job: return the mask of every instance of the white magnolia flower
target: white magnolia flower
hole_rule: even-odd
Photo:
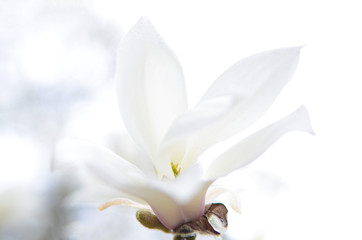
[[[119,191],[119,198],[111,199],[100,208],[104,209],[113,205],[123,204],[138,208],[150,208],[167,229],[174,229],[182,224],[198,218],[204,214],[206,193],[211,184],[216,180],[250,163],[258,157],[283,134],[294,130],[312,133],[307,111],[303,106],[291,114],[244,139],[214,159],[209,168],[204,173],[197,163],[200,156],[205,150],[243,130],[263,115],[292,76],[297,66],[300,51],[299,47],[279,49],[260,53],[241,60],[227,70],[218,78],[194,107],[188,110],[183,72],[177,59],[148,20],[142,18],[123,39],[119,46],[116,79],[118,86],[117,91],[121,115],[129,134],[136,144],[128,143],[122,156],[105,149],[84,144],[64,143],[58,147],[58,153],[73,152],[72,158],[84,160],[94,173],[105,182]],[[214,192],[210,195],[218,195]]]

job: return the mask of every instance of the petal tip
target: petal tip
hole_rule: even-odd
[[[298,58],[300,54],[301,50],[302,49],[303,49],[305,45],[300,45],[302,46],[296,46],[287,48],[284,50],[288,50],[289,52],[292,56],[296,56]]]
[[[302,106],[298,108],[295,112],[296,116],[297,114],[300,120],[303,121],[303,129],[300,129],[312,135],[316,135],[313,129],[311,122],[309,113],[307,109],[303,104]]]
[[[135,25],[136,26],[143,26],[148,25],[153,26],[150,20],[147,16],[144,16],[140,17],[140,18]]]

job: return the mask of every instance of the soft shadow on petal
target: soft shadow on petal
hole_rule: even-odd
[[[158,183],[153,183],[152,185],[144,186],[138,186],[138,188],[134,188],[130,193],[146,201],[163,224],[170,229],[174,229],[183,223],[191,221],[198,218],[203,215],[205,207],[205,199],[206,191],[213,181],[202,181],[195,178],[185,178],[182,180],[176,179],[176,181]]]
[[[120,178],[128,179],[128,176],[146,176],[141,170],[134,165],[128,161],[122,158],[106,148],[98,146],[88,142],[79,140],[63,140],[57,144],[55,151],[54,167],[57,169],[66,168],[77,166],[81,167],[84,166],[88,166],[97,167],[102,166],[105,168],[109,168],[112,173],[116,175]],[[122,170],[118,173],[117,170]]]
[[[205,204],[206,203],[210,203],[214,202],[215,199],[223,194],[228,192],[229,190],[227,188],[223,187],[219,187],[211,186],[208,190],[206,196]]]
[[[179,186],[189,187],[181,185],[172,186],[172,183],[166,186],[158,186],[154,183],[149,184],[145,183],[139,184],[119,184],[118,189],[143,200],[148,203],[163,225],[170,229],[174,229],[181,224],[195,219],[201,216],[204,212],[204,200],[207,189],[211,183],[209,182],[194,182],[192,187],[196,189],[194,192],[189,189],[180,188]],[[166,187],[173,191],[177,191],[179,195],[183,193],[183,196],[188,198],[188,201],[183,201],[177,198],[179,196],[174,196],[171,191],[165,191]]]
[[[230,205],[234,211],[240,214],[242,213],[241,208],[241,198],[240,193],[236,192],[234,192],[230,191],[229,194],[229,199]]]
[[[145,18],[141,18],[139,21],[122,40],[118,48],[116,80],[118,84],[117,92],[121,114],[126,127],[132,137],[147,153],[152,159],[157,154],[160,142],[171,123],[176,117],[187,109],[187,105],[184,78],[180,64],[174,55],[149,21]],[[156,164],[158,170],[161,167]],[[171,167],[167,170],[172,172]]]
[[[133,180],[146,177],[146,176],[139,168],[107,149],[92,144],[85,141],[77,140],[64,140],[58,143],[55,153],[54,166],[55,170],[59,170],[66,174],[67,171],[78,171],[79,175],[84,168],[84,166],[95,169],[100,168],[108,169],[107,172],[119,178],[125,184],[133,181]],[[67,197],[67,205],[74,205],[87,202],[99,202],[122,197],[129,199],[133,204],[141,206],[147,204],[142,200],[126,194],[112,187],[105,185],[92,175],[83,173],[81,181],[86,181],[85,186],[74,192]],[[117,205],[114,200],[113,205]]]
[[[166,222],[174,221],[175,223],[172,228],[173,229],[178,226],[182,223],[188,222],[198,218],[204,214],[205,206],[205,196],[208,188],[213,182],[213,180],[203,180],[202,177],[203,176],[202,169],[199,165],[194,165],[183,172],[179,177],[174,180],[176,181],[164,182],[163,184],[156,186],[157,190],[162,192],[176,203],[175,208],[179,213],[174,214],[170,214],[166,207],[158,203],[157,198],[154,205],[150,204],[157,216],[161,218],[166,218]],[[168,225],[160,219],[166,227]],[[178,221],[173,220],[175,217]]]
[[[93,174],[105,183],[122,192],[143,200],[149,205],[162,223],[162,224],[170,229],[174,229],[181,224],[190,221],[199,217],[204,213],[204,204],[206,192],[212,181],[201,181],[201,174],[196,174],[200,171],[196,167],[189,170],[182,174],[174,181],[160,181],[148,178],[144,175],[130,169],[127,165],[117,164],[111,158],[105,157],[102,163],[91,161],[87,161],[87,165]]]
[[[198,218],[203,215],[204,211],[204,200],[205,196],[209,183],[200,183],[193,183],[196,185],[202,185],[199,190],[192,196],[188,202],[180,202],[175,198],[162,190],[158,188],[140,187],[142,186],[133,187],[129,192],[134,195],[145,200],[151,207],[153,211],[162,223],[165,226],[170,229],[174,229],[183,223],[191,221]],[[173,189],[176,191],[183,192],[183,189]]]
[[[215,202],[215,199],[220,196],[224,194],[228,194],[229,198],[229,202],[234,211],[241,214],[241,205],[240,192],[236,190],[231,190],[224,187],[214,186],[216,187],[212,186],[208,189],[205,202],[206,204]]]
[[[110,135],[108,140],[111,150],[124,159],[130,162],[135,165],[140,169],[148,176],[155,178],[156,176],[156,172],[153,165],[151,160],[144,151],[144,150],[139,147],[129,135],[125,134],[114,134]]]
[[[206,173],[206,177],[209,179],[215,179],[226,175],[235,170],[248,164],[256,159],[284,134],[290,131],[304,131],[313,134],[313,131],[311,127],[308,113],[305,107],[302,106],[294,112],[286,117],[251,135],[235,145],[217,158],[210,166]]]
[[[150,210],[150,207],[146,204],[142,204],[138,202],[125,198],[115,198],[104,203],[100,206],[99,206],[98,210],[102,211],[112,206],[122,205],[138,209],[149,210]]]
[[[221,116],[206,119],[200,129],[191,128],[187,131],[188,135],[181,136],[186,139],[179,139],[179,142],[188,142],[187,156],[183,157],[188,161],[187,165],[189,165],[198,158],[201,153],[211,146],[235,134],[244,129],[263,115],[286,84],[291,78],[296,68],[299,59],[300,47],[294,48],[284,48],[260,53],[244,59],[234,65],[227,70],[216,80],[193,110],[182,115],[174,122],[170,129],[176,133],[176,129],[182,129],[187,125],[191,126],[196,125],[203,113],[197,109],[204,109],[198,106],[217,98],[227,95],[232,96],[235,100],[230,108]],[[222,112],[221,105],[214,105],[214,112]],[[167,133],[167,136],[176,134]]]
[[[175,164],[180,164],[181,169],[186,169],[194,162],[194,158],[191,154],[187,154],[187,150],[192,146],[195,153],[199,144],[197,144],[190,146],[191,143],[189,137],[197,135],[204,135],[211,129],[216,130],[218,120],[223,120],[224,116],[233,108],[235,103],[237,102],[235,97],[230,95],[225,96],[219,96],[212,99],[206,100],[199,104],[194,108],[183,114],[178,118],[175,121],[167,133],[163,142],[162,143],[160,153],[158,160],[162,166],[170,165],[170,160]],[[166,176],[168,177],[172,179],[172,176]],[[213,134],[210,132],[208,134]]]
[[[73,192],[65,198],[65,203],[70,207],[78,205],[82,205],[91,203],[94,204],[99,204],[103,202],[106,203],[112,200],[120,199],[127,199],[135,203],[140,206],[148,206],[147,203],[142,200],[132,196],[124,193],[112,187],[106,185],[98,179],[94,179],[94,181],[88,182],[78,190]],[[113,204],[116,205],[118,204]]]

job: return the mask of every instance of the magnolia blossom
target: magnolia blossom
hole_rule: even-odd
[[[128,141],[123,153],[117,154],[109,150],[87,144],[63,143],[58,148],[59,153],[72,151],[74,159],[83,160],[95,175],[107,184],[119,191],[119,197],[108,201],[100,209],[104,209],[113,205],[123,204],[133,207],[151,209],[163,225],[170,229],[175,229],[182,224],[196,219],[204,214],[207,191],[214,181],[248,164],[257,158],[270,146],[284,134],[290,131],[305,131],[313,134],[307,111],[303,106],[291,114],[245,138],[215,158],[206,171],[197,162],[201,154],[214,145],[242,131],[263,115],[293,75],[299,59],[300,47],[284,48],[260,53],[246,58],[236,63],[218,77],[195,106],[188,110],[183,71],[176,57],[148,20],[143,17],[121,41],[118,50],[116,80],[118,85],[117,90],[120,112],[127,130],[135,144]]]

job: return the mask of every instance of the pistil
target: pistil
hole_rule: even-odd
[[[172,170],[173,172],[175,177],[176,177],[180,174],[181,170],[181,167],[179,167],[179,163],[175,164],[172,162],[171,163]]]

